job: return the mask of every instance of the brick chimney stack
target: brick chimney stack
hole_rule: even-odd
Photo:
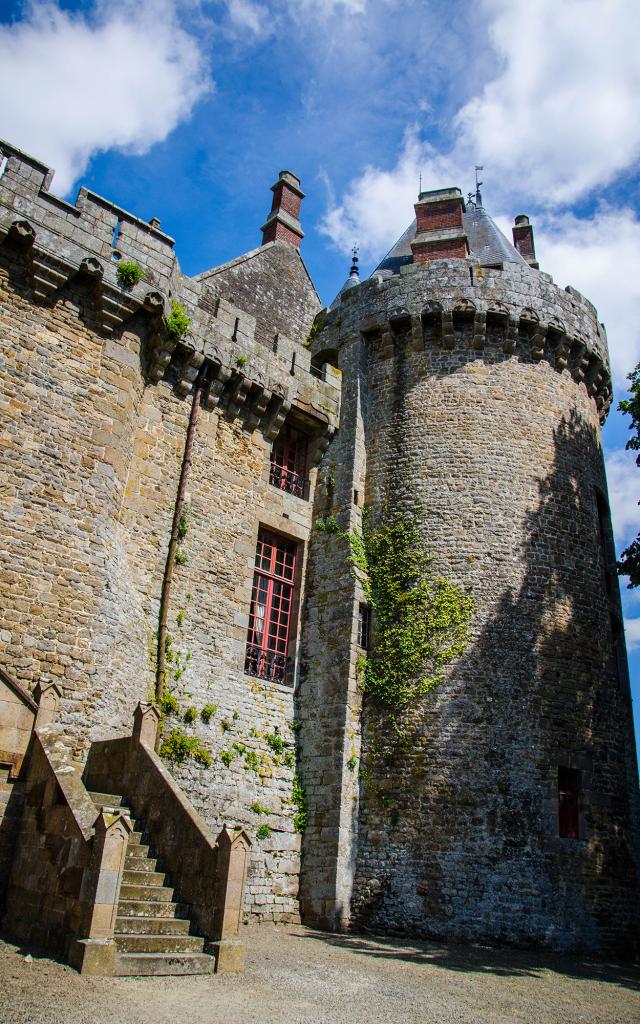
[[[421,192],[418,201],[415,205],[416,221],[416,236],[411,245],[414,263],[429,262],[436,259],[465,258],[469,253],[469,247],[463,224],[463,215],[466,207],[460,191],[457,187],[432,191]]]
[[[514,246],[530,266],[534,269],[539,269],[539,264],[536,259],[533,232],[533,228],[529,221],[529,217],[525,215],[519,215],[515,217],[515,223],[512,229]]]
[[[285,170],[280,172],[278,180],[272,187],[273,199],[271,210],[265,223],[261,229],[263,233],[262,245],[277,240],[283,240],[299,249],[303,233],[299,219],[301,203],[304,195],[300,188],[300,179],[291,172]]]

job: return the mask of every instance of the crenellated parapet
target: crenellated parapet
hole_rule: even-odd
[[[377,276],[344,293],[340,304],[327,314],[322,331],[314,338],[313,353],[316,358],[326,349],[336,350],[355,337],[365,337],[370,357],[377,360],[392,359],[400,343],[409,351],[427,351],[437,358],[440,373],[450,352],[452,372],[458,365],[461,352],[466,353],[467,360],[482,359],[493,361],[509,357],[535,363],[545,360],[560,373],[567,371],[578,384],[583,384],[596,406],[603,423],[612,402],[611,377],[605,328],[598,320],[596,309],[573,288],[559,289],[550,276],[514,264],[499,270],[479,268],[469,260],[438,260],[431,263],[404,267],[400,275],[385,279]]]
[[[148,223],[82,187],[74,206],[48,191],[53,173],[40,162],[0,140],[0,156],[8,158],[0,175],[0,245],[11,247],[22,264],[33,304],[53,307],[68,286],[81,287],[87,298],[86,306],[104,336],[118,336],[139,314],[143,319],[145,341],[144,368],[150,382],[172,381],[177,396],[188,397],[200,372],[206,373],[205,405],[231,419],[241,416],[248,429],[262,429],[273,440],[292,406],[308,423],[311,432],[325,448],[338,423],[340,390],[338,381],[319,379],[311,373],[310,353],[303,345],[281,334],[273,353],[255,341],[256,318],[220,294],[206,277],[190,278],[181,273],[172,238],[161,230],[157,218]],[[189,320],[189,331],[181,340],[168,334],[163,320],[177,301]],[[136,263],[142,270],[141,280],[130,288],[121,284],[117,268],[124,262]]]

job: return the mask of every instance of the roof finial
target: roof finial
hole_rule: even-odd
[[[359,279],[358,257],[359,247],[355,242],[352,248],[352,264],[350,270],[350,277],[354,277]]]
[[[480,190],[480,186],[484,183],[480,181],[478,176],[479,172],[483,170],[483,166],[475,165],[475,174],[476,184],[475,201],[477,206],[482,207],[482,198]]]
[[[418,195],[420,196],[422,192],[422,174],[420,171],[419,178],[419,191]]]

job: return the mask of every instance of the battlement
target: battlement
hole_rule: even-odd
[[[270,436],[294,403],[316,422],[317,428],[330,437],[338,423],[340,378],[319,380],[311,372],[311,354],[298,340],[279,334],[277,352],[267,352],[255,339],[256,318],[218,293],[214,270],[192,279],[181,273],[172,238],[160,229],[158,220],[147,222],[81,186],[74,206],[48,191],[55,172],[36,159],[0,139],[0,244],[7,241],[21,250],[31,280],[33,300],[38,303],[54,303],[64,287],[74,279],[89,288],[98,320],[105,336],[120,330],[140,311],[150,319],[151,332],[147,373],[155,383],[171,371],[179,395],[188,395],[201,368],[207,365],[210,382],[206,400],[211,409],[216,405],[237,413],[243,405],[252,409],[249,419],[255,428],[261,422]],[[162,326],[162,316],[170,311],[173,302],[180,302],[191,323],[187,334],[180,342],[170,338]],[[144,271],[141,280],[130,288],[120,284],[117,267],[124,262],[134,262]],[[283,243],[273,241],[262,249]]]
[[[535,362],[545,359],[560,372],[567,371],[588,389],[603,422],[612,402],[611,379],[606,333],[594,306],[573,288],[560,289],[548,274],[533,272],[525,265],[510,264],[501,269],[482,268],[469,259],[450,259],[403,266],[399,275],[388,277],[376,276],[344,292],[338,305],[327,313],[322,332],[315,338],[313,352],[317,359],[325,349],[338,349],[356,336],[364,335],[372,342],[371,349],[376,358],[392,358],[399,337],[415,350],[467,351],[469,359],[515,357]]]

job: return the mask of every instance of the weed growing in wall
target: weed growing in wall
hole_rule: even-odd
[[[301,782],[299,776],[295,774],[293,780],[291,801],[296,808],[293,821],[295,832],[303,833],[308,824],[309,817],[306,802],[306,795],[304,787]]]
[[[121,287],[126,288],[133,288],[142,278],[144,273],[142,268],[136,262],[123,262],[118,265],[116,270],[118,281]]]
[[[187,758],[191,758],[205,767],[209,767],[212,763],[211,755],[197,737],[188,735],[176,727],[163,742],[160,748],[160,755],[175,763],[182,764]]]
[[[256,832],[256,839],[261,840],[268,838],[272,833],[272,829],[268,824],[262,823],[258,828]]]
[[[190,319],[187,315],[182,304],[174,300],[171,308],[171,312],[165,321],[166,330],[168,335],[177,342],[188,332],[191,323]]]
[[[374,649],[358,662],[359,679],[363,690],[387,708],[399,710],[423,697],[442,682],[444,666],[465,650],[468,636],[468,623],[473,610],[473,600],[456,585],[431,571],[431,558],[420,534],[417,516],[382,518],[380,525],[373,527],[369,514],[364,514],[362,532],[353,531],[348,535],[352,564],[360,578],[375,616],[376,628]]]
[[[200,715],[201,719],[205,724],[209,724],[210,720],[215,714],[217,710],[217,704],[205,704],[201,710]]]

